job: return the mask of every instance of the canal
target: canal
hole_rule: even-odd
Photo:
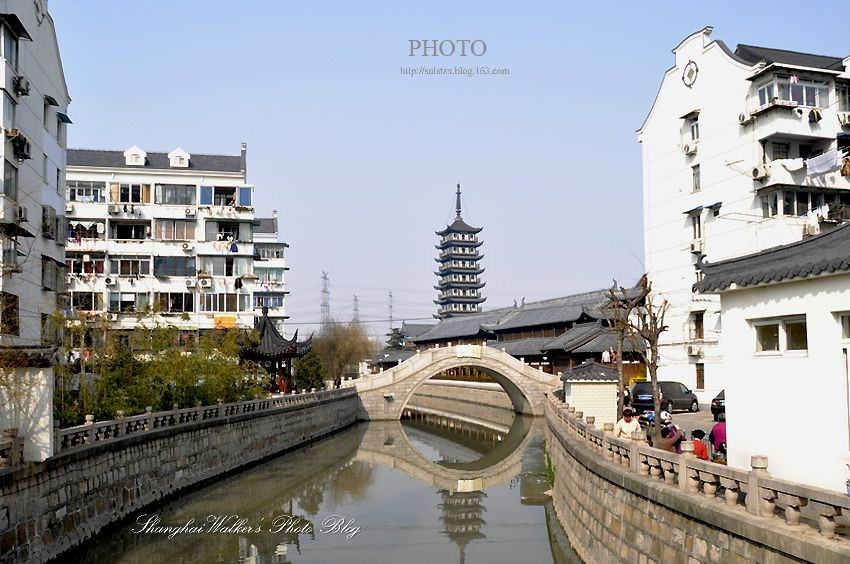
[[[185,563],[206,562],[251,563],[442,563],[460,562],[513,563],[579,562],[559,525],[549,500],[542,420],[495,410],[484,420],[457,414],[416,407],[405,410],[402,421],[362,423],[304,448],[283,455],[136,515],[93,539],[72,555],[72,560],[87,563]]]

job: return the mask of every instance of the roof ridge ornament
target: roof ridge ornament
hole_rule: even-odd
[[[460,183],[457,184],[456,199],[456,218],[461,218],[461,187]]]

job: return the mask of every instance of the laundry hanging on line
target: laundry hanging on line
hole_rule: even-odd
[[[818,156],[805,160],[808,176],[825,173],[840,167],[844,156],[844,152],[840,150],[835,149]]]

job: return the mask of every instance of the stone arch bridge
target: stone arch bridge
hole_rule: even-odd
[[[404,408],[417,388],[432,377],[446,370],[464,367],[476,367],[487,374],[502,386],[508,395],[516,412],[525,414],[542,416],[546,393],[550,393],[560,386],[559,377],[533,368],[501,350],[483,345],[456,345],[422,351],[391,369],[366,377],[342,383],[346,387],[356,387],[362,403],[361,418],[372,420],[399,420]]]

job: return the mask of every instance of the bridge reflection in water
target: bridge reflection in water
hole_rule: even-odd
[[[555,519],[551,520],[541,505],[549,505],[543,458],[543,420],[535,417],[493,414],[484,420],[426,409],[417,412],[415,403],[406,409],[404,421],[366,422],[302,449],[284,455],[145,512],[159,515],[163,525],[180,525],[193,518],[199,523],[209,515],[237,515],[252,524],[265,523],[263,531],[234,534],[179,534],[170,539],[163,535],[133,533],[133,521],[98,537],[71,556],[73,561],[98,563],[129,562],[238,562],[254,564],[298,562],[404,562],[408,564],[460,561],[501,562],[576,562]],[[362,530],[353,538],[321,532],[323,521],[333,514],[355,519]],[[270,533],[267,525],[280,515],[289,515],[311,525],[312,532],[286,531]]]

